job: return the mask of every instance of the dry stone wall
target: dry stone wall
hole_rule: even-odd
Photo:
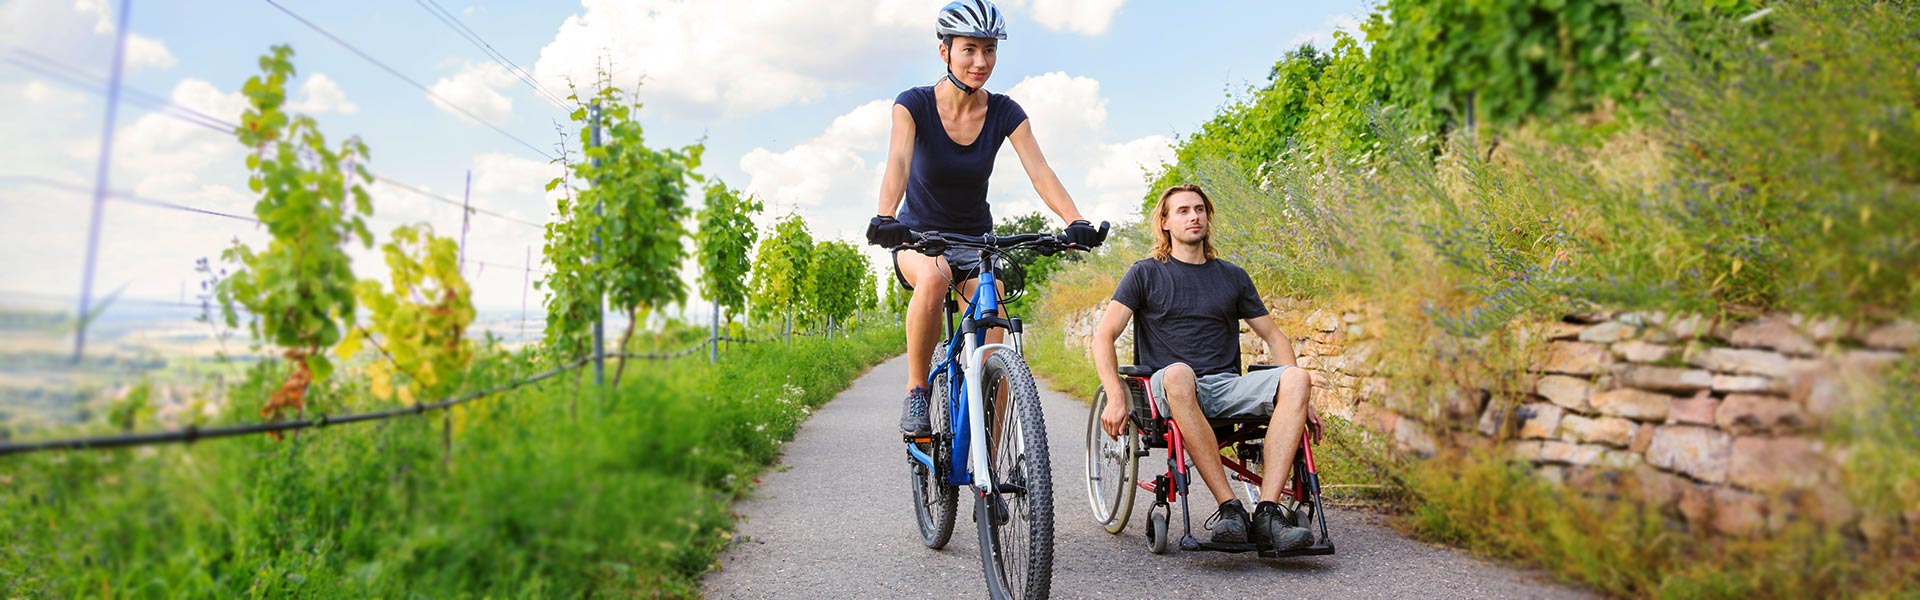
[[[1920,347],[1920,325],[1909,321],[1879,323],[1774,315],[1737,322],[1653,313],[1582,314],[1519,328],[1527,366],[1518,381],[1471,381],[1440,392],[1408,386],[1381,374],[1380,315],[1363,307],[1334,311],[1290,299],[1273,299],[1268,306],[1290,339],[1300,365],[1314,373],[1314,402],[1323,415],[1339,416],[1389,438],[1398,449],[1429,456],[1444,447],[1496,445],[1535,466],[1541,477],[1575,491],[1628,498],[1664,509],[1699,530],[1738,537],[1778,531],[1798,521],[1845,528],[1869,539],[1920,534],[1920,505],[1900,515],[1865,515],[1851,505],[1838,486],[1845,450],[1824,440],[1821,433],[1856,402],[1873,397],[1884,368]],[[1066,345],[1087,353],[1099,311],[1090,309],[1068,323]],[[1264,342],[1243,330],[1241,352],[1245,363],[1272,362]],[[1460,360],[1451,349],[1475,346],[1475,340],[1434,340],[1434,360]],[[1129,348],[1120,349],[1122,363],[1132,354]]]

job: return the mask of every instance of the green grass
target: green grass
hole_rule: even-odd
[[[0,595],[11,597],[136,596],[470,597],[697,597],[699,579],[731,537],[730,501],[746,490],[812,408],[829,399],[869,366],[900,351],[898,329],[876,329],[833,340],[797,337],[792,344],[738,345],[713,367],[698,357],[667,363],[634,363],[621,387],[603,395],[569,376],[458,408],[451,415],[451,455],[442,446],[442,418],[431,416],[313,430],[283,441],[244,437],[153,449],[38,454],[0,460],[0,529],[9,532],[0,560]],[[484,359],[479,384],[538,370],[497,354]],[[349,381],[317,400],[332,410],[363,410],[364,395]],[[240,395],[270,378],[266,372],[232,391]],[[227,418],[243,420],[248,410],[235,406]]]

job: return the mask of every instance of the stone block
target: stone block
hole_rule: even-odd
[[[1888,366],[1906,357],[1904,353],[1895,351],[1869,350],[1856,350],[1847,352],[1839,358],[1841,369],[1851,374],[1870,375],[1877,375]]]
[[[1555,404],[1579,412],[1593,412],[1589,399],[1593,391],[1593,384],[1586,379],[1561,375],[1549,375],[1541,378],[1536,387],[1536,392]]]
[[[1866,346],[1877,349],[1897,351],[1905,351],[1920,345],[1920,323],[1906,320],[1898,320],[1881,325],[1869,331],[1862,340]]]
[[[1818,347],[1810,337],[1800,332],[1786,317],[1770,317],[1755,320],[1740,325],[1731,331],[1730,340],[1734,345],[1749,348],[1762,348],[1795,355],[1811,355],[1818,352]]]
[[[1715,374],[1713,378],[1712,389],[1717,392],[1726,393],[1785,393],[1789,391],[1784,380],[1754,375],[1731,375]]]
[[[1823,444],[1808,439],[1793,437],[1738,437],[1732,442],[1729,478],[1732,483],[1755,491],[1770,492],[1810,488],[1837,481],[1837,468],[1822,454]]]
[[[1712,396],[1708,391],[1703,390],[1690,397],[1686,398],[1676,398],[1671,405],[1667,421],[1668,424],[1691,424],[1713,426],[1715,422],[1720,400]]]
[[[1556,440],[1545,440],[1540,442],[1539,453],[1536,460],[1548,463],[1559,463],[1563,464],[1571,462],[1577,447],[1573,444]]]
[[[1515,442],[1508,446],[1510,455],[1515,460],[1533,462],[1537,462],[1541,454],[1542,441],[1522,441]]]
[[[1628,446],[1636,428],[1632,422],[1618,417],[1607,417],[1591,418],[1575,414],[1565,416],[1562,420],[1560,430],[1563,438],[1571,441],[1590,444],[1599,444],[1616,448],[1624,448]]]
[[[1545,465],[1536,469],[1535,474],[1544,482],[1556,488],[1565,485],[1567,469],[1561,465]]]
[[[1680,510],[1690,524],[1699,529],[1736,537],[1747,537],[1764,532],[1767,526],[1767,514],[1765,498],[1756,494],[1722,487],[1698,485],[1684,491],[1679,501]]]
[[[1621,374],[1619,380],[1620,385],[1654,391],[1674,393],[1692,393],[1697,391],[1710,389],[1712,384],[1712,373],[1703,370],[1641,365],[1627,367]]]
[[[1852,523],[1858,514],[1856,507],[1841,489],[1831,486],[1821,486],[1811,488],[1786,491],[1780,495],[1779,505],[1786,509],[1778,512],[1785,513],[1786,521],[1807,520],[1825,527],[1839,527]],[[1787,523],[1783,522],[1775,526],[1776,531]]]
[[[1640,454],[1644,454],[1651,443],[1656,427],[1653,423],[1643,423],[1638,426],[1628,447],[1629,452]]]
[[[1558,430],[1566,413],[1562,407],[1548,403],[1531,403],[1514,408],[1517,420],[1517,435],[1523,439],[1546,439],[1553,438]]]
[[[1499,403],[1489,403],[1482,412],[1476,425],[1476,431],[1483,436],[1498,439],[1502,438],[1507,431],[1507,427],[1517,425],[1516,411]]]
[[[1664,420],[1667,416],[1674,399],[1668,395],[1631,388],[1623,388],[1606,391],[1596,394],[1589,399],[1591,405],[1599,414],[1642,420],[1657,421]]]
[[[1410,451],[1421,457],[1430,457],[1438,453],[1438,442],[1427,430],[1426,425],[1411,419],[1401,419],[1399,423],[1394,430],[1394,439],[1397,447],[1405,451]]]
[[[1615,321],[1610,321],[1587,328],[1579,333],[1577,337],[1578,341],[1605,344],[1610,344],[1631,337],[1637,333],[1637,328]]]
[[[1682,473],[1703,481],[1721,483],[1727,481],[1732,438],[1726,433],[1702,427],[1676,425],[1657,428],[1646,452],[1646,459],[1649,464],[1672,471]]]
[[[1793,315],[1789,320],[1817,344],[1824,344],[1836,341],[1848,335],[1853,327],[1850,322],[1836,317],[1810,317],[1803,315]]]
[[[1540,372],[1573,375],[1597,375],[1604,371],[1610,361],[1611,355],[1605,346],[1590,343],[1557,341],[1549,344],[1543,357],[1536,361],[1535,370]]]
[[[1377,405],[1369,404],[1361,404],[1361,409],[1356,411],[1360,424],[1375,431],[1383,433],[1392,433],[1402,419],[1400,415]]]
[[[1715,424],[1722,429],[1738,434],[1769,433],[1790,433],[1806,429],[1810,425],[1809,418],[1798,404],[1786,399],[1752,394],[1731,394],[1722,401],[1716,412]]]
[[[1610,349],[1615,356],[1628,362],[1637,363],[1654,363],[1664,360],[1672,354],[1673,350],[1671,346],[1635,340],[1613,344]]]
[[[1689,357],[1688,363],[1694,366],[1721,373],[1760,375],[1775,377],[1783,377],[1789,373],[1789,358],[1776,352],[1761,350],[1730,348],[1711,348]]]
[[[1690,340],[1708,335],[1713,329],[1716,321],[1700,315],[1687,315],[1666,319],[1660,324],[1664,330],[1679,340]]]
[[[1628,492],[1629,497],[1661,510],[1671,510],[1679,500],[1684,491],[1691,488],[1693,484],[1684,478],[1661,471],[1648,465],[1643,464],[1632,470]]]
[[[1337,330],[1341,323],[1339,315],[1322,310],[1315,310],[1306,317],[1306,325],[1315,331],[1319,331],[1328,332]]]
[[[1605,446],[1592,444],[1572,444],[1566,458],[1569,464],[1619,470],[1626,470],[1642,464],[1642,456],[1609,448]]]

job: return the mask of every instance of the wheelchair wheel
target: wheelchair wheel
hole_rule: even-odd
[[[1053,551],[1053,509],[1051,491],[1051,473],[1045,426],[1037,388],[1024,361],[1014,352],[1000,351],[990,354],[983,369],[982,402],[997,398],[1003,405],[997,410],[986,404],[990,478],[997,489],[975,501],[983,566],[991,598],[1044,599],[1050,594]]]
[[[937,468],[929,469],[917,460],[909,458],[910,478],[918,528],[925,546],[934,549],[940,549],[948,543],[954,530],[958,487],[946,483],[950,452],[946,439],[951,430],[948,409],[947,376],[943,373],[934,381],[929,407],[934,442],[921,447],[932,457]]]
[[[1150,511],[1148,522],[1148,547],[1150,552],[1154,554],[1165,554],[1169,546],[1168,513],[1164,511]]]
[[[1139,434],[1129,421],[1119,439],[1110,438],[1102,428],[1100,416],[1107,406],[1108,399],[1103,389],[1097,392],[1088,418],[1086,467],[1087,487],[1094,519],[1110,534],[1119,534],[1128,523],[1134,502],[1138,470],[1138,453],[1141,443]]]

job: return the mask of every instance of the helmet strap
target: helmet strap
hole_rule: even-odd
[[[965,94],[970,95],[975,92],[976,88],[971,87],[960,81],[949,69],[946,74],[946,79],[954,86]]]

